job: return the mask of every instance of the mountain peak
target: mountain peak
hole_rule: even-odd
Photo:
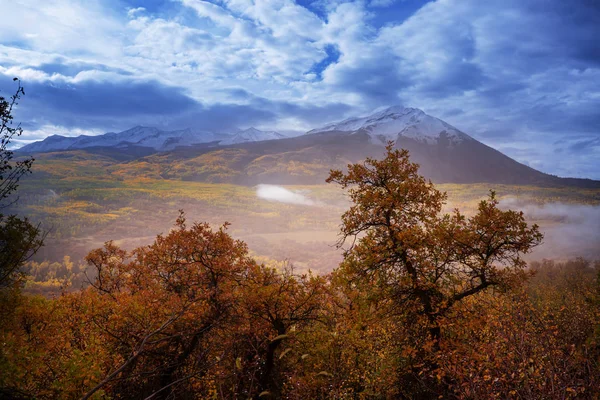
[[[139,125],[121,132],[121,134],[139,132],[146,131],[157,132],[159,129],[155,127],[150,127]]]
[[[421,110],[416,108],[406,107],[402,105],[391,105],[393,106],[385,107],[380,107],[374,110],[371,114],[371,115],[378,114],[384,115],[399,114],[404,114],[414,112],[422,112]]]
[[[246,129],[241,131],[241,132],[246,133],[261,133],[263,132],[259,130],[254,127],[251,127]]]
[[[371,114],[365,117],[351,118],[308,132],[313,133],[336,131],[356,133],[365,131],[371,138],[372,142],[385,144],[388,140],[396,140],[402,137],[430,144],[434,144],[441,140],[448,140],[452,143],[457,143],[470,137],[443,121],[429,115],[417,108],[405,107],[401,105],[395,105],[390,107],[377,109]]]

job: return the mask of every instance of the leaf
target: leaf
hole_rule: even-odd
[[[326,371],[323,371],[319,372],[316,376],[332,377],[333,375]]]
[[[242,368],[241,357],[237,357],[235,362],[236,366],[236,367],[238,370],[242,370]]]
[[[260,393],[258,397],[260,398],[265,397],[270,397],[271,395],[272,394],[268,391],[264,391]]]

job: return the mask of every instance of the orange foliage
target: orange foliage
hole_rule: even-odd
[[[157,236],[153,243],[128,252],[110,242],[86,256],[97,275],[87,288],[49,299],[0,291],[0,395],[26,395],[41,399],[171,399],[285,398],[290,399],[440,399],[535,399],[596,398],[600,390],[600,269],[581,259],[562,264],[547,262],[534,264],[529,272],[521,256],[542,240],[537,226],[527,226],[522,213],[501,210],[493,193],[469,219],[458,212],[441,214],[445,196],[420,176],[404,151],[395,151],[390,144],[386,158],[349,166],[348,172],[332,171],[330,179],[348,189],[353,204],[343,217],[342,234],[352,241],[339,268],[329,275],[295,274],[292,266],[267,267],[250,258],[246,244],[229,236],[226,224],[214,230],[206,223],[188,224],[182,213],[169,233]],[[74,276],[85,271],[66,260],[61,265],[31,265],[30,274]]]

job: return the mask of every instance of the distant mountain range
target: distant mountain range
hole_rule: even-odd
[[[50,136],[41,141],[35,142],[22,147],[20,151],[33,153],[82,149],[94,147],[112,147],[121,148],[129,146],[136,146],[145,147],[161,152],[173,150],[177,147],[182,147],[210,143],[217,145],[227,145],[259,141],[280,139],[288,137],[277,132],[271,131],[263,131],[253,128],[244,130],[238,129],[231,132],[222,133],[207,131],[196,131],[189,129],[170,131],[166,131],[151,127],[138,126],[119,133],[112,132],[95,136],[83,135],[75,137],[68,137],[57,135]]]
[[[518,162],[478,141],[443,121],[415,108],[394,106],[378,110],[369,116],[352,118],[309,131],[303,135],[289,138],[275,131],[262,131],[253,128],[225,133],[192,130],[162,131],[155,128],[138,127],[119,133],[109,133],[97,136],[64,137],[56,135],[23,147],[21,152],[59,152],[80,150],[111,157],[117,162],[125,162],[127,171],[142,171],[134,164],[155,165],[162,178],[250,184],[265,183],[291,184],[296,183],[323,183],[331,168],[343,168],[349,163],[360,161],[369,156],[380,157],[383,153],[383,145],[391,140],[399,147],[408,149],[412,160],[420,164],[420,173],[437,182],[523,184],[543,186],[571,186],[600,188],[600,182],[586,179],[560,178],[540,172]]]

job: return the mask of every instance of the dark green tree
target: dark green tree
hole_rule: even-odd
[[[13,117],[12,112],[18,101],[25,93],[18,78],[13,78],[17,85],[17,89],[14,95],[7,98],[0,96],[0,290],[18,285],[22,282],[21,266],[42,246],[44,236],[39,225],[34,225],[26,218],[21,218],[15,215],[5,215],[2,211],[18,201],[18,196],[14,196],[14,192],[17,190],[20,178],[30,172],[34,159],[30,157],[15,159],[14,152],[10,150],[10,144],[13,139],[21,135],[23,131],[20,125],[13,126]]]

